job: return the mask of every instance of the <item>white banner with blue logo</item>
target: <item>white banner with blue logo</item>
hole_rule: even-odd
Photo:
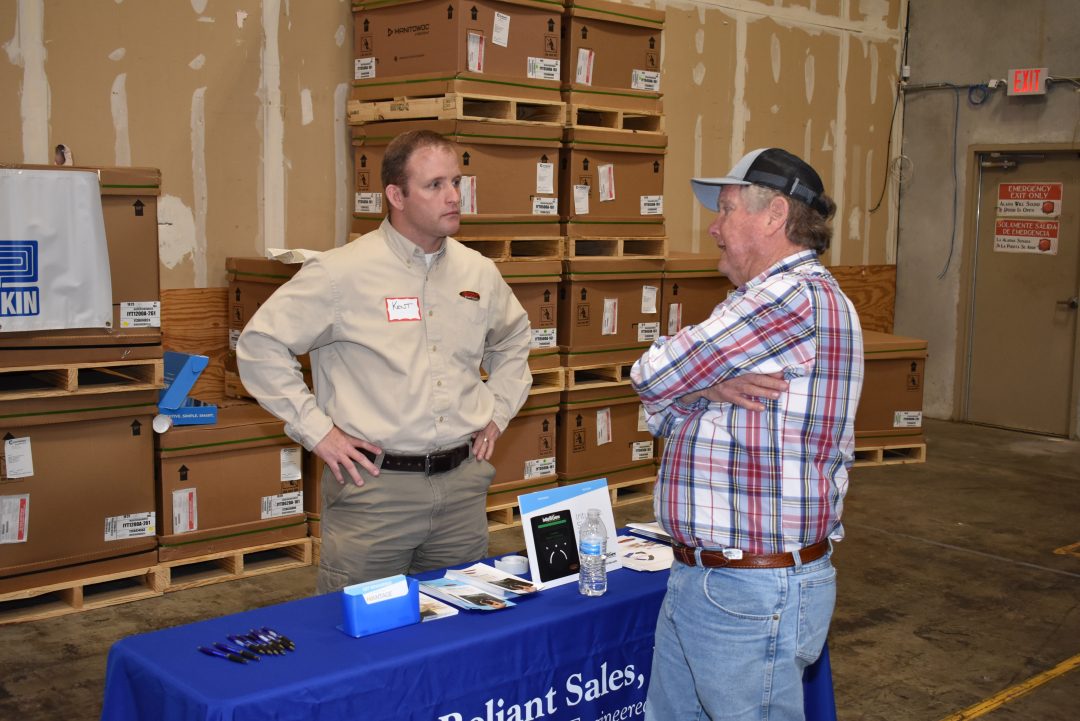
[[[112,325],[112,286],[98,176],[92,171],[0,169],[0,332],[33,331],[73,328],[102,328]]]

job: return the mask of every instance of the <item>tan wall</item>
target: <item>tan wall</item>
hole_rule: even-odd
[[[348,0],[125,0],[22,0],[0,4],[0,37],[7,53],[0,57],[0,91],[8,101],[0,105],[0,162],[50,162],[56,143],[71,146],[77,164],[159,167],[164,175],[160,213],[161,280],[163,289],[225,286],[225,257],[262,254],[264,247],[328,248],[345,241],[352,196],[345,115],[352,54],[351,9]],[[661,81],[670,143],[664,203],[671,249],[713,251],[704,232],[711,218],[693,203],[686,180],[693,174],[722,175],[743,152],[764,145],[782,145],[806,157],[818,168],[839,205],[836,244],[827,261],[835,265],[895,263],[895,200],[891,187],[879,212],[866,214],[881,190],[906,0],[733,0],[709,3],[652,3],[667,12]]]

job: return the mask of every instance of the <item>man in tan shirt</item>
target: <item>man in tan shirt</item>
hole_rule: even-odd
[[[524,402],[532,382],[527,363],[531,333],[527,315],[491,261],[449,237],[459,228],[460,170],[455,146],[434,132],[418,131],[400,135],[385,149],[382,177],[389,213],[379,229],[310,260],[257,311],[238,340],[237,355],[242,382],[263,407],[285,421],[288,435],[319,456],[327,465],[322,480],[322,547],[317,589],[322,594],[350,584],[400,573],[413,573],[476,560],[487,555],[486,494],[495,472],[489,461],[500,434]],[[310,352],[315,394],[306,387],[296,357]],[[481,366],[489,373],[486,384],[480,377]]]

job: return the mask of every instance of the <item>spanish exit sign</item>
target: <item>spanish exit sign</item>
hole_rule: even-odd
[[[1023,68],[1009,70],[1009,74],[1007,94],[1011,96],[1016,95],[1046,95],[1046,80],[1048,76],[1048,68]]]

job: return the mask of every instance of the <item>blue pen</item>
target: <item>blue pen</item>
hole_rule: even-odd
[[[237,647],[224,643],[215,643],[214,645],[216,648],[225,652],[237,655],[247,660],[259,661],[261,659],[257,655],[246,649]]]
[[[250,650],[250,651],[264,655],[268,655],[269,651],[261,644],[254,640],[248,637],[240,635],[227,635],[229,641],[236,645]]]
[[[223,658],[241,664],[247,664],[246,660],[240,656],[222,651],[218,649],[199,646],[197,650],[207,655]]]
[[[287,649],[291,651],[295,651],[295,643],[288,638],[274,630],[263,626],[262,631],[270,635],[274,639],[279,641],[284,644]]]

